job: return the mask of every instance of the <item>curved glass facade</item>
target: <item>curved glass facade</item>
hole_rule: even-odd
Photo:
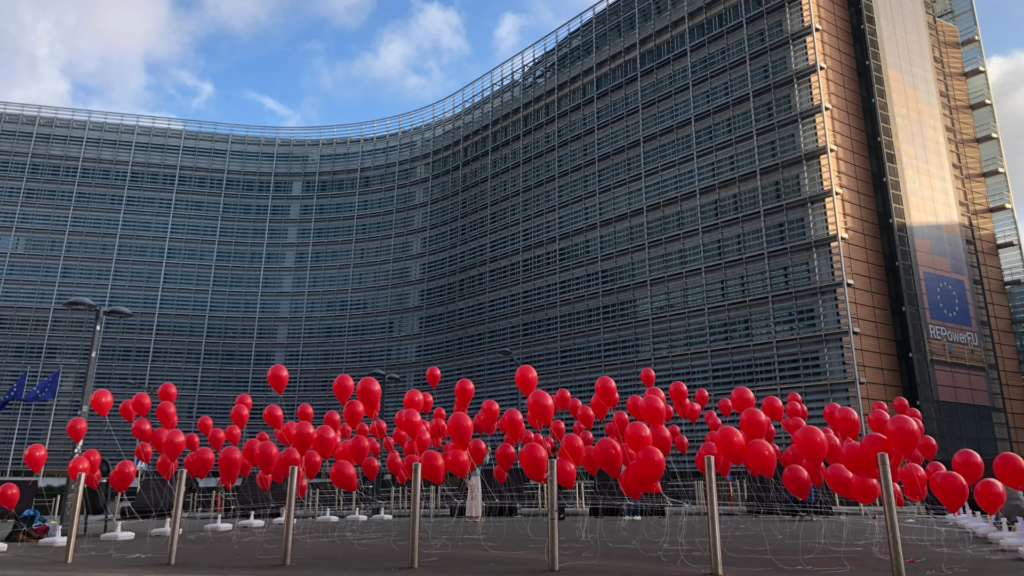
[[[296,129],[238,126],[0,103],[0,356],[4,383],[29,370],[29,385],[62,366],[65,373],[57,402],[9,406],[0,438],[17,446],[44,440],[52,417],[56,438],[79,401],[92,315],[62,310],[61,302],[76,295],[134,310],[137,318],[106,321],[96,386],[111,389],[117,401],[166,381],[177,383],[179,415],[186,431],[200,414],[211,414],[221,427],[236,394],[250,392],[259,406],[273,399],[263,377],[268,366],[283,362],[293,377],[281,405],[290,413],[299,400],[315,400],[317,414],[336,407],[329,384],[342,371],[359,378],[375,368],[401,376],[400,389],[422,382],[425,367],[437,364],[445,375],[435,401],[450,408],[453,379],[467,376],[477,384],[477,400],[494,397],[505,409],[519,402],[512,380],[515,363],[496,352],[504,347],[539,370],[542,386],[589,397],[595,377],[605,372],[618,379],[623,400],[641,388],[636,371],[649,364],[665,377],[720,391],[740,385],[803,393],[813,408],[833,399],[849,402],[858,395],[820,91],[810,10],[800,1],[623,0],[599,4],[453,96],[412,113],[363,124]],[[394,414],[401,395],[386,393],[385,414]],[[109,425],[127,435],[127,425],[113,414]],[[9,458],[18,470],[21,448]],[[108,426],[93,415],[93,430]]]

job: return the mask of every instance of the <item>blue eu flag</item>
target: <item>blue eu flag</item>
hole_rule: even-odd
[[[60,371],[58,370],[40,382],[22,398],[22,401],[28,403],[55,399],[60,378]]]
[[[14,400],[20,400],[22,397],[27,377],[27,373],[23,373],[13,385],[0,400],[0,411],[3,411],[10,402]]]
[[[964,280],[926,271],[924,271],[924,280],[929,312],[929,317],[933,320],[961,325],[969,327],[973,326],[969,305],[968,294]]]

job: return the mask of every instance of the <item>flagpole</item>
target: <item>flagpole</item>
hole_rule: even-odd
[[[8,463],[5,476],[10,477],[14,451],[17,444],[17,439],[20,426],[20,422],[22,411],[24,404],[21,400],[24,396],[24,384],[21,393],[21,397],[18,398],[19,402],[19,408],[15,426],[14,435],[12,440]],[[28,375],[30,372],[30,367],[26,367],[25,375],[27,385]]]
[[[52,424],[54,417],[57,404],[57,396],[59,393],[59,384],[63,374],[63,365],[60,365],[58,372],[58,379],[56,386],[54,397],[52,401],[51,413],[44,446],[49,446],[52,428]],[[45,468],[45,463],[44,466],[40,469],[39,478],[37,486],[41,486],[41,481],[43,477],[43,473]]]

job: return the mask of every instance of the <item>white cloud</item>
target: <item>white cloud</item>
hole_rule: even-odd
[[[550,0],[521,0],[521,9],[516,11],[507,11],[501,14],[496,27],[493,32],[493,41],[496,55],[501,61],[510,57],[577,15],[593,4],[593,0],[563,0],[559,2],[550,2]]]
[[[406,95],[414,95],[418,98],[439,96],[451,87],[441,69],[471,52],[460,14],[455,9],[436,2],[412,1],[412,14],[406,20],[391,22],[381,32],[372,51],[365,52],[352,61],[339,63],[323,72],[323,81],[331,86],[372,81],[377,86],[395,87]]]
[[[311,0],[307,7],[313,14],[325,17],[338,27],[353,28],[363,23],[376,6],[376,0]]]
[[[1016,51],[1006,56],[998,55],[987,58],[987,66],[998,118],[1008,175],[1018,184],[1015,188],[1018,217],[1024,217],[1020,207],[1024,207],[1024,52]]]
[[[207,105],[216,95],[215,85],[202,74],[198,46],[204,39],[228,34],[246,36],[272,31],[291,20],[317,18],[342,27],[353,27],[363,22],[375,6],[375,0],[311,0],[300,5],[281,0],[87,0],[6,0],[0,18],[0,100],[25,103],[88,108],[128,112],[152,113],[164,107],[167,97],[185,102],[194,109]]]
[[[281,119],[280,126],[300,126],[303,124],[301,116],[298,112],[269,96],[249,90],[244,93],[247,98],[249,98],[261,104],[268,110],[277,115]]]
[[[183,86],[194,91],[194,94],[190,100],[190,104],[192,108],[202,108],[206,103],[215,93],[215,88],[213,83],[196,77],[191,73],[183,70],[179,70],[173,75]]]

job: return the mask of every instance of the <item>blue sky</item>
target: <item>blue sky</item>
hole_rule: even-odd
[[[412,110],[453,92],[588,7],[594,0],[2,0],[3,17],[0,22],[0,100],[264,125],[315,125],[364,121]],[[1024,0],[976,0],[1011,178],[1019,182],[1018,195],[1024,191],[1024,144]]]

